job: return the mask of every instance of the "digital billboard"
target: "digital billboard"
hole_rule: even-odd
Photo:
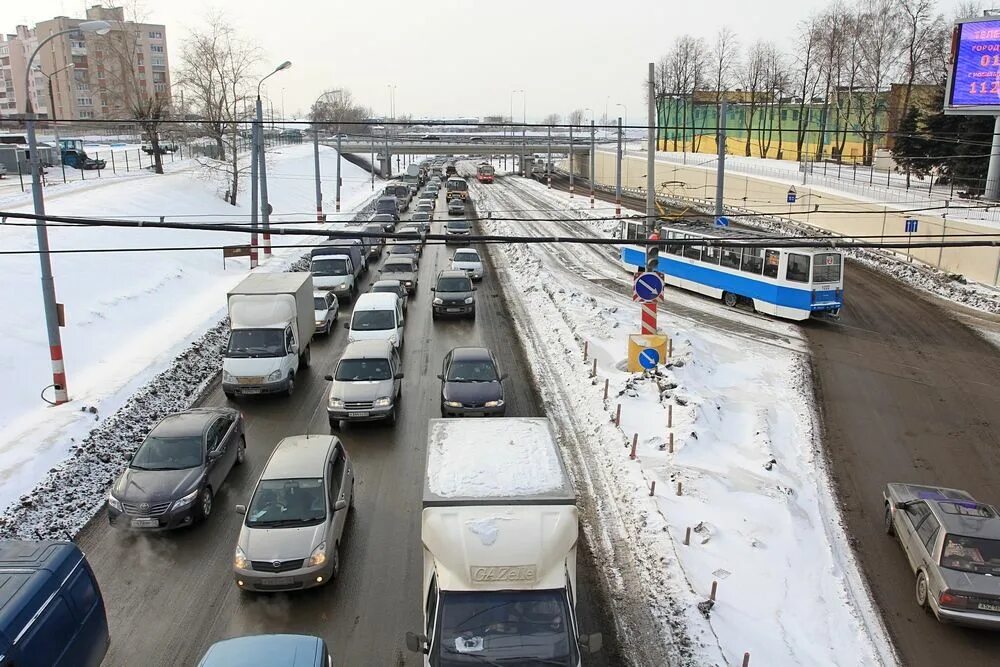
[[[1000,17],[996,18],[975,19],[958,23],[955,28],[952,44],[952,65],[949,75],[949,83],[945,111],[951,113],[986,113],[1000,115]]]

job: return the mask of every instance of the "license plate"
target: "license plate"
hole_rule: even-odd
[[[356,418],[368,417],[370,413],[366,411],[349,411],[348,414],[349,417],[358,417]]]
[[[262,389],[258,388],[245,388],[240,391],[245,394],[258,394],[262,392]]]
[[[238,378],[238,384],[259,384],[264,379],[260,377],[247,376]]]
[[[448,308],[447,307],[446,312],[451,313],[457,313],[461,312],[461,308]]]
[[[294,580],[292,577],[275,577],[261,580],[258,584],[258,586],[265,587],[281,587],[293,584]]]
[[[155,518],[133,518],[130,525],[134,528],[155,528],[159,527],[159,520]]]
[[[979,610],[994,612],[1000,612],[1000,604],[980,603],[977,606]]]

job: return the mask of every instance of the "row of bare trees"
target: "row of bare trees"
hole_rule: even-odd
[[[743,48],[735,31],[722,27],[711,42],[688,35],[680,35],[656,64],[654,86],[656,97],[670,117],[659,120],[674,131],[666,134],[674,149],[699,150],[702,135],[715,133],[715,121],[707,122],[708,108],[715,109],[724,98],[734,103],[730,123],[735,119],[741,131],[744,153],[749,156],[755,143],[758,155],[783,157],[787,133],[794,132],[794,151],[799,161],[810,148],[817,155],[841,156],[850,133],[862,138],[864,161],[869,163],[887,128],[887,111],[901,118],[916,101],[912,92],[918,84],[938,84],[946,74],[951,22],[936,11],[934,0],[836,0],[800,23],[793,47],[788,53],[771,41],[759,40]],[[893,109],[886,108],[890,84],[904,85],[902,104]],[[980,8],[970,3],[960,7],[954,18],[978,15]],[[701,104],[701,124],[695,121],[695,108]]]

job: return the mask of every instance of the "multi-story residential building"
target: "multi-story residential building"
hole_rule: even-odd
[[[0,43],[0,118],[22,114],[25,110],[25,100],[30,97],[33,108],[39,115],[60,119],[127,118],[138,101],[159,96],[169,100],[170,80],[165,25],[128,22],[121,7],[109,8],[96,5],[86,10],[86,18],[57,17],[39,23],[32,29],[20,25]],[[76,28],[81,22],[105,19],[112,27],[107,35],[74,31],[57,37],[44,45],[34,61],[36,70],[30,79],[28,91],[24,90],[26,60],[38,43],[55,33]]]

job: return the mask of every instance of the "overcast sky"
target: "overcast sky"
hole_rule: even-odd
[[[191,29],[197,28],[210,8],[222,10],[241,34],[260,43],[269,64],[291,59],[293,67],[267,81],[277,113],[283,90],[286,116],[305,110],[326,87],[348,87],[357,99],[379,113],[388,113],[390,84],[396,85],[396,114],[470,116],[509,112],[513,89],[524,89],[528,121],[537,121],[550,112],[565,114],[574,108],[591,107],[599,120],[606,108],[610,118],[621,112],[618,102],[628,107],[630,125],[644,122],[643,87],[647,64],[662,55],[675,37],[686,32],[710,40],[724,24],[737,31],[743,44],[770,38],[783,47],[791,47],[797,24],[830,0],[716,0],[685,2],[677,0],[552,1],[536,0],[332,0],[141,0],[149,22],[166,24],[173,67],[177,67],[181,44]],[[83,16],[85,7],[100,0],[0,0],[0,31],[11,32],[18,23],[32,24],[57,15]],[[950,16],[958,0],[940,0],[940,11]],[[513,96],[514,118],[522,117],[522,94]]]

